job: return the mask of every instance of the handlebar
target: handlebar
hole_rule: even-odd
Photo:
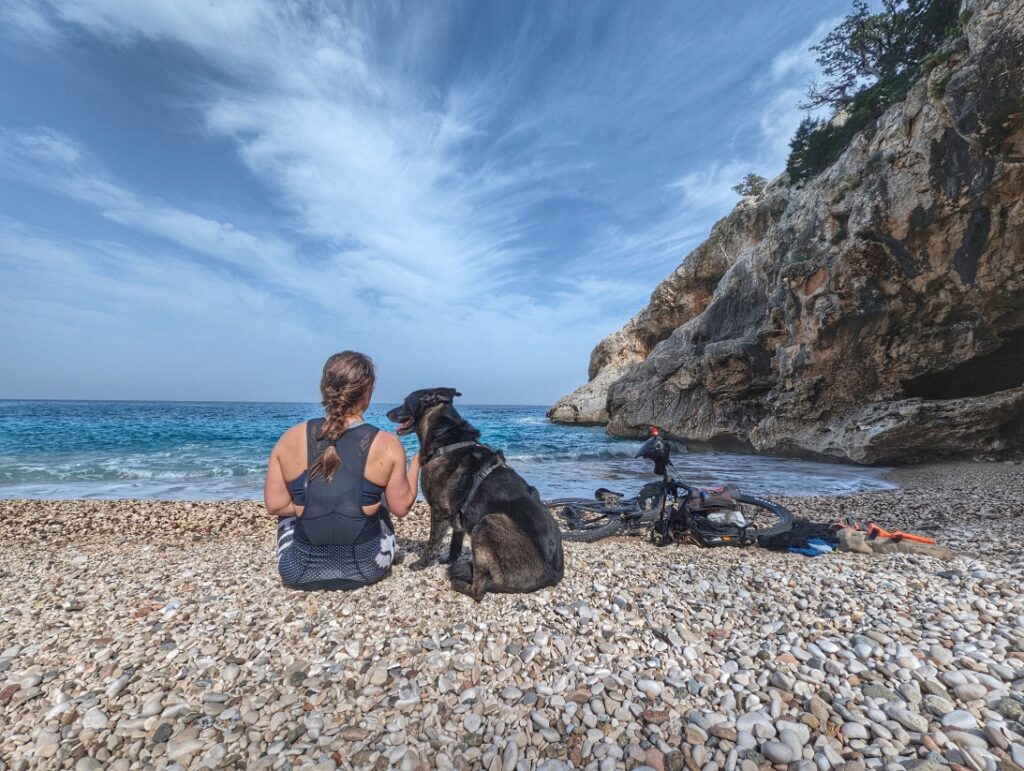
[[[663,475],[668,482],[667,466],[671,465],[671,449],[669,445],[661,435],[659,429],[655,426],[650,426],[650,436],[637,452],[636,457],[643,457],[652,461],[655,466],[655,474]]]

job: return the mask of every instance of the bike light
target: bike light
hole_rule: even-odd
[[[650,426],[649,431],[650,435],[654,436],[658,436],[660,432],[659,433],[659,429],[655,426]]]

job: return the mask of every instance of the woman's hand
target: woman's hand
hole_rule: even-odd
[[[420,456],[418,451],[412,457],[410,461],[406,472],[408,484],[413,493],[413,504],[415,501],[418,490],[418,482],[420,470]]]

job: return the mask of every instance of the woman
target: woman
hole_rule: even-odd
[[[415,500],[419,473],[419,455],[415,455],[406,470],[404,449],[396,436],[363,422],[363,414],[369,405],[376,377],[371,359],[358,352],[347,351],[330,356],[323,369],[321,388],[326,417],[303,422],[285,431],[271,453],[264,491],[267,510],[278,517],[278,564],[284,585],[300,589],[352,589],[375,582],[386,575],[395,555],[394,529],[389,516],[405,517]]]

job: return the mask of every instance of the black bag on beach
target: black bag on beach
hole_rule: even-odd
[[[726,522],[717,522],[700,515],[690,517],[689,532],[693,539],[700,545],[706,547],[732,546],[743,547],[756,544],[755,529],[740,526]]]
[[[790,548],[806,548],[810,539],[818,539],[831,544],[838,544],[837,531],[830,525],[801,518],[795,518],[791,530],[772,537],[760,540],[759,545],[770,550],[784,551]]]

